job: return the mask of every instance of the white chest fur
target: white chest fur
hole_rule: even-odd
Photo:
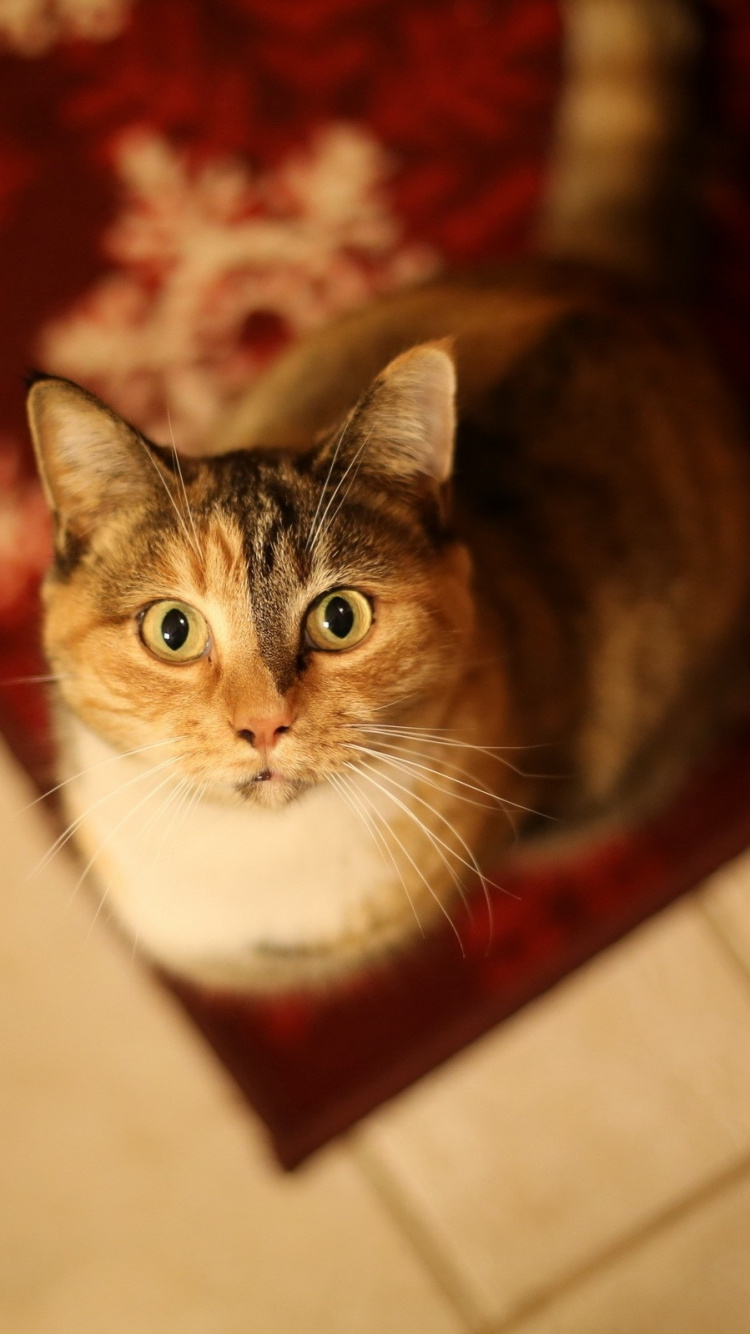
[[[362,820],[327,782],[279,810],[263,810],[248,804],[237,808],[176,797],[164,805],[174,788],[169,766],[158,770],[160,750],[125,760],[75,719],[71,721],[62,777],[81,772],[65,789],[70,818],[78,820],[77,839],[105,898],[105,905],[146,952],[176,971],[201,971],[202,961],[231,964],[263,947],[278,951],[330,947],[341,937],[360,929],[380,897],[387,898],[392,889],[388,866]],[[147,775],[143,761],[154,767]]]

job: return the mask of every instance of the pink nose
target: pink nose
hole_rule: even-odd
[[[290,711],[285,709],[273,716],[262,718],[248,718],[244,717],[235,722],[235,729],[237,736],[245,740],[256,749],[267,751],[272,749],[280,737],[290,729],[292,722],[292,716]]]

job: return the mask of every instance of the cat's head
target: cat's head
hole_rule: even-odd
[[[215,797],[247,798],[278,807],[310,786],[347,770],[353,741],[368,743],[367,726],[407,716],[433,722],[456,688],[471,635],[473,609],[468,556],[451,536],[447,492],[453,452],[455,380],[452,359],[443,344],[426,344],[402,355],[387,367],[341,426],[303,453],[255,450],[210,458],[179,458],[173,450],[155,446],[90,394],[62,378],[40,378],[29,391],[29,416],[42,479],[54,519],[55,561],[45,584],[45,644],[63,699],[81,719],[121,752],[154,746],[151,757],[179,754],[178,772]]]

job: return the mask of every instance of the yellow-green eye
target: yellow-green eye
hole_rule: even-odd
[[[162,660],[175,663],[187,663],[202,657],[208,647],[210,638],[208,626],[200,612],[186,604],[178,601],[160,601],[149,607],[143,615],[140,624],[141,639],[148,649]]]
[[[373,620],[372,608],[367,598],[358,591],[351,589],[341,589],[323,595],[308,611],[305,627],[308,639],[315,648],[331,651],[338,651],[352,648],[362,640],[369,630]]]

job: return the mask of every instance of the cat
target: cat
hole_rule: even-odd
[[[64,770],[69,811],[114,913],[145,951],[167,968],[214,986],[258,988],[321,983],[388,952],[450,913],[462,882],[541,814],[572,828],[658,798],[721,728],[740,668],[748,585],[750,493],[744,444],[733,409],[693,334],[678,316],[590,275],[538,264],[481,286],[446,280],[373,306],[321,337],[336,364],[386,361],[350,412],[320,438],[190,460],[152,444],[86,391],[55,376],[39,378],[29,392],[30,423],[55,527],[55,561],[44,590],[46,651],[59,683]],[[389,360],[389,345],[412,339],[417,329],[428,339]],[[451,325],[457,350],[430,334]]]
[[[108,908],[144,953],[170,972],[210,987],[256,991],[324,985],[388,958],[447,918],[461,941],[454,910],[470,880],[492,893],[479,870],[553,830],[592,831],[601,821],[630,819],[660,803],[726,724],[742,684],[748,601],[750,492],[746,447],[735,409],[689,323],[667,303],[582,264],[541,259],[490,274],[444,278],[356,311],[291,351],[240,404],[201,459],[153,444],[86,390],[56,376],[39,376],[28,392],[31,431],[54,524],[55,558],[44,588],[46,653],[58,682],[61,777],[76,838]]]

